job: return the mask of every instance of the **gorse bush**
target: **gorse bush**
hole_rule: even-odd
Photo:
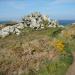
[[[61,40],[55,40],[54,43],[54,47],[58,50],[56,51],[63,52],[64,50],[65,45],[64,42]]]

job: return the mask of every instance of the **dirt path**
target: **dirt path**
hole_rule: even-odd
[[[73,56],[73,62],[71,66],[69,68],[66,74],[67,75],[75,75],[75,52],[72,52]]]

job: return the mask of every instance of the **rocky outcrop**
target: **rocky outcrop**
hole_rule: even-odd
[[[24,17],[23,18],[22,20],[25,26],[26,27],[30,27],[36,29],[48,27],[57,27],[58,25],[57,21],[55,20],[49,19],[49,17],[36,12],[37,13],[33,13]]]
[[[14,33],[18,35],[20,34],[20,30],[16,28],[14,27],[16,26],[8,26],[4,27],[4,28],[0,30],[0,36],[3,37],[7,36],[12,33]]]
[[[41,29],[52,27],[55,27],[53,28],[58,27],[59,27],[58,22],[55,20],[49,19],[49,17],[41,14],[37,12],[33,13],[22,18],[22,21],[14,25],[8,26],[7,26],[0,28],[0,37],[4,37],[9,35],[11,33],[18,35],[22,32],[20,30],[26,27],[28,27],[32,28],[36,30]]]
[[[72,23],[72,25],[75,25],[75,23]]]

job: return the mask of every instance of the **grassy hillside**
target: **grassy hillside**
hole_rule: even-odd
[[[65,75],[66,72],[68,68],[72,62],[73,58],[72,57],[71,51],[75,49],[75,33],[74,35],[75,31],[75,26],[67,26],[69,27],[61,28],[49,28],[41,30],[37,30],[37,31],[30,28],[27,28],[23,29],[21,35],[18,36],[14,35],[15,34],[9,36],[5,38],[0,38],[0,75]]]

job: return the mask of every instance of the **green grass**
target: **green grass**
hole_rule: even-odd
[[[56,62],[52,62],[48,64],[47,62],[47,65],[43,66],[38,74],[39,75],[64,75],[68,66],[64,63],[60,61]]]
[[[59,57],[61,58],[58,60],[53,61],[45,60],[40,66],[40,70],[38,71],[32,70],[27,74],[22,74],[25,75],[65,75],[67,70],[69,66],[70,64],[71,66],[72,60],[72,56],[71,55],[69,56],[70,55],[64,56],[63,55]]]

